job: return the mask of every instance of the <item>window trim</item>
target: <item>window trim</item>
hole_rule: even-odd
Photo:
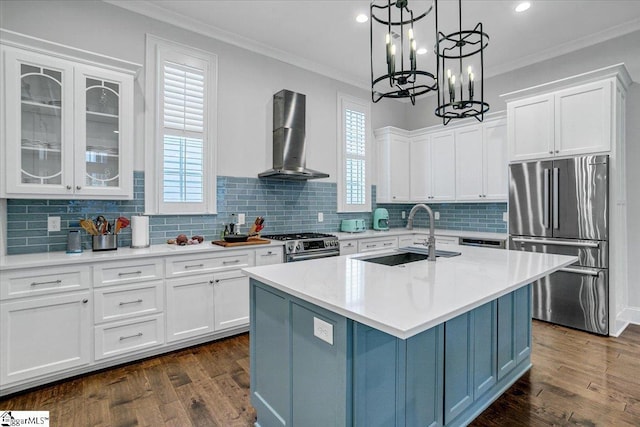
[[[372,148],[373,135],[371,127],[371,105],[369,101],[364,99],[338,92],[337,97],[337,204],[337,213],[362,212],[371,212],[372,195],[371,193],[372,177],[373,173]],[[345,123],[345,109],[348,108],[357,111],[362,111],[365,115],[365,201],[363,205],[348,205],[345,200],[346,194],[346,187],[345,183],[346,171],[346,143],[344,135]]]
[[[144,148],[145,186],[145,214],[175,215],[182,214],[217,214],[217,139],[218,57],[212,53],[146,34],[145,81],[145,141]],[[207,64],[206,80],[205,123],[204,142],[204,199],[203,203],[163,203],[161,193],[163,128],[163,121],[160,104],[162,87],[159,85],[162,74],[163,59],[169,59],[175,63],[175,58],[182,58],[184,65],[193,66],[203,62]]]

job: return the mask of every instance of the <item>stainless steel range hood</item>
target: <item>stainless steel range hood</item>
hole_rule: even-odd
[[[305,105],[306,99],[305,95],[286,90],[282,90],[274,95],[273,102],[273,168],[257,175],[261,178],[271,178],[295,180],[303,180],[323,178],[328,178],[328,174],[306,168],[305,137],[305,131],[306,109]]]

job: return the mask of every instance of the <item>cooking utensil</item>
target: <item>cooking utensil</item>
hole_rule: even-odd
[[[79,222],[81,226],[88,234],[93,235],[99,235],[99,233],[97,228],[94,222],[88,219],[81,219]]]
[[[247,234],[230,234],[226,236],[224,236],[224,240],[227,242],[244,242],[248,240],[249,235]]]
[[[129,226],[130,222],[126,217],[118,217],[115,222],[115,233],[113,234],[118,234],[121,229]]]

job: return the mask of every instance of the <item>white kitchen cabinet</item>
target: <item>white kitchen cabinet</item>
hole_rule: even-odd
[[[346,241],[341,241],[339,242],[340,248],[340,255],[347,255],[354,254],[358,252],[358,244],[357,240],[350,240]]]
[[[119,322],[113,322],[106,324],[97,326],[95,330],[95,359],[99,360],[122,355],[130,354],[135,352],[144,350],[164,344],[164,318],[162,313],[154,316]]]
[[[255,265],[258,266],[276,264],[282,263],[284,258],[284,251],[282,246],[278,246],[268,245],[268,247],[256,249],[255,252]]]
[[[409,170],[410,148],[410,142],[406,132],[395,128],[387,127],[376,132],[377,149],[378,159],[378,174],[376,200],[380,203],[383,202],[406,202],[410,200],[410,174]]]
[[[14,47],[2,46],[4,60],[5,94],[3,107],[6,112],[5,157],[6,179],[3,195],[13,198],[54,198],[133,199],[133,75],[74,62]]]
[[[28,379],[51,375],[88,364],[91,356],[91,308],[89,291],[85,291],[34,298],[26,298],[0,303],[0,353],[2,361],[0,365],[0,384],[7,385]]]
[[[509,145],[509,161],[520,161],[610,151],[612,138],[612,111],[614,79],[610,78],[571,87],[544,94],[509,100],[512,94],[507,94],[507,105]]]
[[[203,274],[175,279],[165,280],[166,292],[167,342],[171,342],[213,333],[214,329],[214,282],[212,274]]]
[[[508,190],[507,186],[508,172],[506,130],[506,123],[503,119],[475,125],[466,126],[455,131],[455,137],[456,179],[455,183],[456,191],[456,201],[506,201],[508,196]]]
[[[128,285],[98,288],[94,292],[94,323],[98,324],[113,321],[120,321],[126,319],[147,315],[162,313],[164,310],[164,285],[163,281],[151,281]]]
[[[23,269],[0,271],[0,300],[10,299],[22,297],[33,297],[44,295],[89,289],[91,273],[89,266],[61,266],[39,267],[28,269]]]
[[[234,271],[230,272],[218,273],[213,276],[214,288],[214,329],[218,331],[235,327],[244,326],[249,325],[249,312],[250,308],[249,293],[249,278],[240,271]]]
[[[398,241],[397,237],[393,236],[394,237],[376,238],[362,239],[358,241],[358,252],[366,252],[385,249],[393,249],[398,247]]]
[[[411,138],[411,146],[409,167],[410,173],[410,200],[417,202],[453,201],[455,197],[455,160],[454,133],[449,131],[417,135]]]

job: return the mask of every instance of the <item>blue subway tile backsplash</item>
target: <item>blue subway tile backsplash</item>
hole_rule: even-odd
[[[217,180],[217,215],[155,215],[150,217],[150,238],[152,244],[161,244],[180,234],[204,236],[206,240],[213,240],[219,237],[226,223],[234,221],[233,213],[245,213],[247,225],[241,227],[241,231],[246,231],[257,215],[265,217],[265,234],[292,232],[339,232],[340,220],[350,218],[364,218],[369,225],[372,220],[372,213],[337,213],[337,187],[335,183],[312,181],[265,180],[250,178],[219,176]],[[130,217],[144,212],[144,172],[134,172],[134,199],[121,201],[79,200],[51,200],[9,199],[7,203],[7,254],[33,253],[65,250],[68,231],[78,229],[78,219],[95,217],[102,215],[112,220],[120,216]],[[436,228],[476,231],[506,232],[506,223],[502,219],[502,213],[507,211],[506,203],[484,203],[480,204],[444,204],[430,205],[434,210],[440,212],[440,220],[436,221]],[[376,205],[374,201],[372,208],[383,207],[389,210],[391,227],[401,227],[406,225],[406,220],[401,218],[402,211],[408,212],[413,205],[386,204]],[[47,232],[47,219],[49,215],[61,216],[61,230],[57,232]],[[130,227],[119,232],[118,246],[128,246],[132,243]],[[428,226],[427,214],[421,211],[415,218],[415,227]],[[82,230],[84,249],[90,248],[90,237]],[[317,219],[319,211],[323,213],[324,221],[320,223]],[[375,186],[372,186],[372,199],[375,200]]]

